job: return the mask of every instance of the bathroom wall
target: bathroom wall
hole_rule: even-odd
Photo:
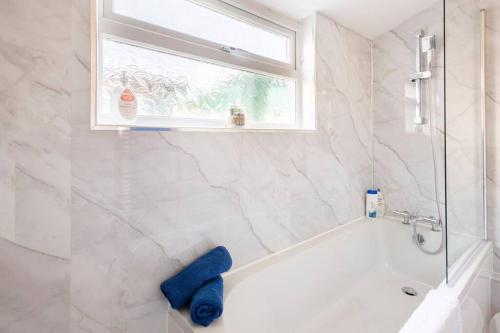
[[[484,236],[484,226],[482,222],[482,167],[480,119],[479,52],[479,8],[487,8],[487,106],[488,144],[487,151],[489,238],[495,242],[495,273],[492,288],[493,311],[500,311],[500,306],[495,295],[500,295],[500,176],[500,140],[498,134],[500,102],[500,4],[494,0],[446,0],[447,55],[447,91],[448,207],[450,264],[470,245]],[[415,33],[418,29],[438,34],[438,51],[435,58],[437,62],[434,71],[437,75],[434,93],[437,97],[437,130],[442,131],[443,109],[442,74],[442,21],[442,3],[437,1],[436,5],[374,40],[374,155],[375,183],[384,190],[389,209],[405,209],[427,215],[436,215],[432,161],[428,126],[419,132],[411,123],[414,113],[414,92],[412,84],[407,83],[408,74],[415,71]],[[443,171],[442,134],[438,146],[438,174]],[[444,196],[444,184],[439,182],[440,201]]]
[[[371,42],[319,15],[316,24],[316,102],[319,124],[317,133],[196,133],[89,131],[90,94],[89,3],[85,0],[45,0],[5,0],[0,3],[0,111],[0,300],[0,332],[164,332],[166,325],[166,304],[158,290],[158,284],[196,256],[217,244],[227,245],[239,266],[363,215],[365,188],[372,183],[372,152],[370,98]],[[433,168],[428,125],[420,132],[410,124],[414,112],[411,85],[406,83],[408,74],[414,71],[414,33],[417,28],[436,33],[442,41],[442,7],[437,5],[374,41],[374,81],[375,181],[385,192],[389,209],[404,209],[435,215]],[[489,129],[488,161],[490,236],[496,243],[496,269],[500,274],[499,177],[496,172],[500,157],[500,142],[495,132],[500,96],[500,67],[497,54],[500,49],[499,6],[492,1],[488,16],[488,119]],[[439,49],[435,59],[437,114],[442,114],[442,53]],[[469,166],[466,154],[462,154],[457,167]],[[437,150],[439,173],[442,169],[442,151]],[[436,117],[436,129],[442,129],[442,117]],[[493,295],[500,294],[493,284]]]
[[[374,40],[373,62],[374,66],[374,184],[381,188],[386,198],[388,214],[392,210],[404,210],[426,216],[439,216],[436,204],[436,186],[441,206],[441,214],[444,219],[444,158],[443,125],[444,96],[443,65],[444,61],[443,46],[443,11],[442,4],[439,0],[436,4]],[[415,64],[416,34],[418,30],[423,30],[425,35],[437,35],[437,47],[433,59],[433,77],[431,86],[423,85],[423,110],[425,110],[426,124],[422,126],[416,126],[413,122],[416,111],[415,83],[409,83],[409,74],[416,72]],[[429,91],[431,91],[432,119],[429,112],[428,102]],[[434,132],[432,139],[430,133],[431,124]],[[436,171],[438,178],[436,183],[434,176]],[[431,147],[434,141],[434,153]],[[436,162],[436,170],[434,166],[434,158]]]
[[[37,0],[5,0],[0,3],[0,64],[2,68],[0,84],[0,171],[0,281],[0,332],[166,332],[166,303],[158,289],[159,283],[212,246],[221,244],[227,246],[233,255],[235,267],[242,265],[361,216],[364,212],[364,192],[372,181],[371,96],[371,42],[321,16],[316,17],[316,36],[316,97],[318,132],[248,133],[206,133],[99,131],[89,131],[90,85],[89,1]]]
[[[68,85],[71,54],[71,2],[58,0],[5,0],[0,2],[0,280],[0,332],[68,332],[71,246],[71,166],[70,156],[71,130],[70,122],[71,94]]]
[[[487,9],[486,31],[487,35],[486,44],[487,42],[487,105],[487,155],[488,195],[488,226],[489,224],[488,237],[495,243],[494,272],[492,283],[492,313],[500,312],[500,137],[498,127],[500,124],[500,21],[500,2],[493,0],[480,2],[480,6]]]
[[[495,242],[496,246],[495,254],[496,256],[496,271],[500,273],[500,168],[500,137],[498,129],[500,122],[500,15],[500,3],[494,1],[490,1],[483,5],[487,10],[487,64],[487,121],[488,125],[487,130],[488,136],[487,157],[488,165],[487,169],[488,175],[488,191],[489,200],[488,204],[489,224],[489,237]]]
[[[439,0],[434,6],[374,40],[374,154],[375,184],[384,190],[389,209],[409,210],[424,215],[438,215],[435,200],[436,183],[434,179],[433,158],[436,158],[438,179],[437,185],[441,206],[441,215],[444,219],[444,171],[443,112],[444,108],[443,75],[443,4]],[[479,42],[479,8],[491,5],[496,1],[482,2],[467,0],[446,0],[446,55],[447,67],[446,98],[447,160],[448,237],[449,261],[450,265],[470,246],[484,237],[482,185],[483,170],[482,159],[482,136],[480,119]],[[408,82],[408,75],[415,71],[415,32],[422,28],[426,34],[437,34],[438,49],[434,57],[434,77],[432,88],[434,99],[432,103],[436,115],[434,125],[436,132],[434,138],[436,153],[432,154],[429,124],[420,129],[411,123],[415,112],[415,97],[414,84]],[[498,43],[495,39],[497,28],[491,25],[497,24],[496,12],[490,9],[489,18],[490,23],[488,49],[490,63],[488,67],[488,88],[490,97],[488,103],[489,117],[494,117],[496,105],[493,94],[498,85],[495,81],[498,67],[494,49]],[[489,206],[491,235],[495,234],[496,197],[493,176],[496,156],[493,129],[499,123],[493,119],[488,121],[490,127],[489,158],[490,201]],[[427,95],[427,87],[424,85],[424,103]]]
[[[388,209],[406,210],[423,214],[437,215],[435,200],[435,190],[433,156],[431,147],[429,113],[425,104],[424,109],[427,122],[423,127],[412,124],[415,114],[415,84],[409,82],[409,74],[416,72],[415,63],[416,33],[420,28],[426,35],[437,34],[438,46],[434,58],[432,95],[436,97],[433,109],[435,127],[442,128],[443,92],[443,40],[442,7],[437,4],[374,40],[374,97],[374,164],[375,184],[383,189]],[[442,167],[442,137],[437,133],[436,156]],[[423,101],[425,102],[428,95],[427,87],[423,84]],[[444,190],[444,182],[439,190]]]
[[[447,127],[447,152],[448,160],[447,169],[448,186],[447,190],[449,207],[448,213],[449,229],[453,234],[463,234],[464,244],[478,240],[484,239],[485,230],[484,219],[483,181],[484,175],[483,150],[483,135],[481,121],[480,60],[480,37],[479,8],[469,5],[473,2],[457,0],[446,0],[446,35],[447,51],[446,55]]]
[[[249,133],[101,132],[89,131],[88,77],[89,51],[87,42],[75,44],[74,64],[75,82],[83,84],[73,92],[72,127],[72,243],[71,298],[75,326],[83,331],[92,326],[104,331],[131,332],[161,332],[165,329],[166,303],[158,289],[160,282],[174,273],[191,260],[215,245],[226,245],[232,254],[235,268],[363,215],[364,209],[364,191],[371,181],[370,84],[370,42],[320,16],[316,23],[317,40],[316,81],[319,131],[308,133]],[[87,1],[76,2],[78,19],[88,17]],[[76,41],[87,41],[88,23],[84,20],[74,33],[83,35]]]

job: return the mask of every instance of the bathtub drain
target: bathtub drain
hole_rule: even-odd
[[[417,296],[418,294],[418,292],[414,289],[410,287],[404,287],[401,289],[403,293],[409,296]]]

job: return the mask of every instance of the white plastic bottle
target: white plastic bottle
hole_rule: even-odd
[[[377,203],[376,216],[379,217],[383,217],[385,214],[385,202],[384,198],[380,189],[378,189],[377,198]]]
[[[123,70],[120,82],[121,84],[117,86],[114,90],[113,95],[116,100],[116,104],[117,110],[123,119],[130,121],[136,120],[138,110],[137,105],[137,99],[133,89],[130,85],[127,77],[127,73]]]
[[[378,191],[376,190],[371,189],[367,191],[366,198],[366,217],[372,219],[376,218],[377,216],[378,196]]]

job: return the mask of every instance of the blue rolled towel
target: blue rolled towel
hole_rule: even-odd
[[[221,316],[223,311],[223,279],[219,276],[209,281],[198,290],[195,293],[192,298],[190,306],[190,313],[192,321],[197,324],[207,327],[215,320]]]
[[[232,264],[232,259],[227,249],[223,246],[219,246],[197,259],[174,276],[161,284],[161,290],[171,304],[172,308],[178,310],[188,303],[194,293],[208,281],[217,277],[231,268]]]

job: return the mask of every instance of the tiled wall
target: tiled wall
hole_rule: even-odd
[[[470,240],[484,238],[485,229],[484,222],[483,179],[483,134],[481,128],[481,115],[480,66],[480,34],[479,9],[470,2],[458,0],[446,0],[446,41],[447,47],[446,54],[447,152],[448,201],[449,205],[448,214],[449,228],[455,233],[470,236]]]
[[[482,223],[482,159],[481,150],[479,58],[479,9],[487,7],[487,104],[488,144],[487,151],[489,238],[495,242],[495,270],[500,273],[500,176],[498,172],[500,163],[500,140],[498,134],[500,103],[500,2],[493,0],[478,1],[472,0],[446,0],[447,74],[447,133],[449,226],[450,230],[449,246],[451,263],[475,240],[484,237],[484,227]],[[419,29],[438,35],[438,49],[442,47],[442,3],[438,2],[434,6],[378,38],[374,42],[374,155],[375,183],[384,189],[389,209],[406,209],[426,214],[436,215],[432,161],[428,128],[419,132],[411,125],[414,109],[412,84],[406,83],[408,74],[414,71],[415,43],[415,32]],[[438,120],[442,121],[443,100],[442,81],[442,54],[438,50],[434,72],[436,76],[435,90]],[[438,145],[438,174],[444,170],[441,140]],[[444,184],[439,182],[440,194],[442,201]],[[500,291],[494,289],[498,283],[493,283],[493,295],[499,295]],[[436,125],[439,131],[444,126],[439,122]]]
[[[382,188],[387,204],[388,215],[393,210],[404,210],[424,216],[439,216],[436,201],[436,191],[439,197],[441,216],[444,220],[444,154],[443,129],[444,93],[443,66],[444,62],[443,23],[443,6],[437,1],[436,4],[389,31],[373,41],[374,87],[374,181],[376,186]],[[409,82],[409,75],[416,72],[416,34],[421,29],[425,36],[436,35],[437,48],[434,52],[431,85],[426,81],[422,83],[422,98],[424,115],[427,122],[423,125],[415,125],[413,121],[416,114],[416,98],[415,83]],[[442,235],[435,233],[436,244],[440,243]],[[444,252],[441,252],[443,268],[445,264]],[[431,138],[431,124],[433,131]]]
[[[479,10],[484,7],[487,11],[486,18],[486,86],[487,155],[488,223],[488,238],[494,242],[494,271],[492,285],[492,312],[500,311],[498,296],[500,292],[500,199],[500,173],[500,138],[498,134],[500,123],[499,113],[500,109],[500,3],[496,0],[447,0],[447,28],[451,23],[451,27],[446,29],[453,35],[446,41],[456,46],[452,57],[446,60],[458,69],[460,61],[466,64],[473,64],[471,68],[466,68],[458,75],[451,75],[446,87],[454,88],[461,93],[453,96],[455,101],[453,106],[458,106],[467,111],[461,116],[467,122],[473,122],[478,117],[472,118],[470,110],[478,110],[479,90],[478,82],[479,78],[479,39],[480,19]],[[470,148],[464,147],[464,154],[477,160],[480,156],[474,156]],[[466,163],[462,162],[457,164],[457,169],[461,168]],[[462,204],[465,208],[470,202],[466,200]],[[479,226],[481,223],[470,222],[471,227],[475,223]],[[463,138],[464,131],[460,131]],[[477,230],[478,234],[484,230]],[[476,135],[482,135],[479,131]],[[469,188],[464,188],[465,192]]]
[[[363,215],[364,211],[364,192],[372,177],[370,93],[371,45],[369,41],[321,16],[317,18],[316,90],[319,130],[311,133],[198,133],[89,131],[90,93],[89,0],[63,1],[8,0],[0,2],[0,83],[1,128],[0,137],[0,214],[0,279],[0,332],[166,332],[166,303],[158,289],[159,283],[192,259],[214,245],[222,244],[230,249],[237,267]]]
[[[437,131],[443,127],[443,59],[443,38],[442,7],[437,4],[374,40],[374,156],[375,184],[383,189],[389,210],[406,210],[424,215],[437,215],[434,175],[433,158],[437,159],[439,176],[442,174],[443,164],[442,135]],[[409,74],[416,72],[415,64],[416,32],[421,29],[427,35],[437,34],[438,48],[433,59],[432,96],[437,96],[432,105],[433,124],[435,128],[435,145],[436,151],[433,157],[431,145],[430,128],[430,116],[427,99],[429,95],[425,84],[422,85],[425,116],[427,121],[425,125],[419,126],[413,124],[416,106],[415,97],[415,84],[409,82]],[[444,183],[441,179],[438,185],[442,201]]]
[[[500,3],[494,0],[490,0],[482,4],[487,10],[487,62],[487,130],[488,135],[487,156],[488,162],[487,166],[488,182],[488,223],[489,227],[488,234],[489,238],[495,243],[494,269],[496,273],[492,285],[492,290],[493,312],[500,312],[500,171],[500,137],[499,133],[500,121]]]
[[[70,193],[71,175],[70,147],[71,139],[70,113],[71,109],[71,92],[68,87],[71,52],[71,2],[56,0],[41,1],[35,0],[12,1],[0,1],[0,216],[0,332],[68,332],[71,243],[71,197]]]
[[[439,0],[435,5],[376,39],[374,45],[374,154],[375,184],[384,189],[389,209],[405,209],[424,215],[437,215],[433,162],[436,158],[439,180],[437,184],[443,215],[444,182],[443,119],[444,100],[443,81],[443,4]],[[494,1],[446,0],[446,10],[447,80],[446,84],[447,168],[448,220],[450,264],[472,243],[484,238],[482,186],[482,139],[480,109],[479,50],[479,8],[488,7],[488,115],[489,137],[488,156],[490,237],[493,241],[498,238],[497,188],[495,178],[498,159],[495,129],[498,124],[496,117],[498,106],[497,99],[499,62],[495,51],[498,46],[498,5]],[[411,123],[415,113],[414,84],[408,82],[408,75],[415,71],[415,31],[422,29],[424,34],[437,34],[438,48],[434,58],[435,63],[432,90],[435,97],[432,103],[435,114],[435,152],[433,157],[429,125],[418,128]],[[424,98],[428,95],[424,85]]]
[[[370,42],[321,16],[317,17],[316,91],[319,131],[312,133],[151,133],[89,131],[89,90],[90,68],[89,31],[89,2],[85,0],[5,0],[0,3],[0,120],[0,297],[0,332],[165,332],[165,302],[158,291],[158,283],[214,244],[224,244],[231,250],[237,267],[362,215],[364,189],[371,183],[372,155],[370,100]],[[423,26],[415,20],[375,40],[375,128],[376,178],[386,191],[389,208],[404,208],[433,213],[434,183],[429,181],[431,170],[428,132],[407,134],[408,118],[414,110],[404,98],[407,74],[413,70],[413,29],[418,26],[438,34],[441,28],[430,21]],[[500,148],[496,135],[500,65],[496,61],[499,44],[499,6],[489,11],[489,125],[490,235],[494,241],[500,238],[497,220],[499,184],[496,169]],[[440,7],[430,8],[425,17],[440,17]],[[403,74],[394,70],[391,60],[405,70]],[[422,155],[407,154],[408,149],[422,151]],[[438,60],[435,71],[443,70]],[[409,138],[408,148],[401,138]]]
[[[487,44],[488,48],[487,53],[487,103],[488,159],[488,178],[489,200],[488,204],[489,224],[489,236],[496,244],[496,271],[500,273],[500,171],[500,137],[498,128],[500,125],[500,25],[500,3],[493,1],[489,1],[487,15]]]

